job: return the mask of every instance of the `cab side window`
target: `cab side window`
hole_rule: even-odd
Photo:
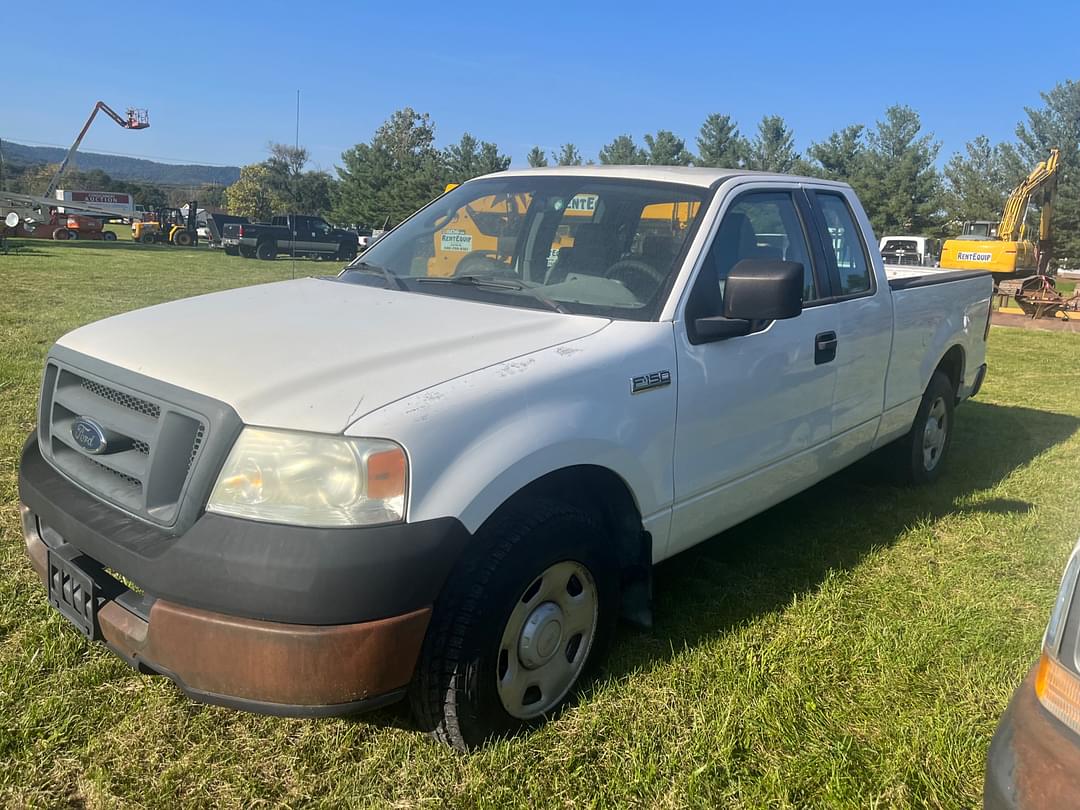
[[[844,198],[837,194],[817,192],[815,196],[824,220],[827,231],[827,244],[831,244],[839,277],[839,296],[853,295],[870,291],[871,287],[871,275],[869,261],[864,247],[859,229]]]
[[[790,192],[750,192],[740,197],[726,211],[706,257],[688,305],[687,319],[720,315],[723,311],[723,294],[727,276],[738,262],[745,259],[794,261],[801,263],[804,269],[804,303],[818,298],[813,268],[802,222]]]

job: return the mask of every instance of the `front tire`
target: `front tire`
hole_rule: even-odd
[[[184,230],[180,230],[175,233],[172,240],[174,245],[181,247],[189,247],[193,245],[194,241],[194,236],[190,231]]]
[[[102,239],[105,241],[117,241],[117,236],[115,232],[106,230],[102,232]]]
[[[459,563],[435,605],[410,692],[411,707],[419,725],[437,739],[460,750],[469,750],[492,738],[508,736],[544,721],[565,706],[591,665],[600,658],[616,624],[617,572],[601,525],[591,514],[555,501],[531,500],[507,507],[480,530],[475,547]]]
[[[896,460],[903,479],[908,483],[917,484],[931,483],[940,476],[951,445],[953,430],[956,392],[948,376],[938,370],[932,377],[925,391],[910,432],[898,442]]]

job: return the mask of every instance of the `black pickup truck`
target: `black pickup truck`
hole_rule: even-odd
[[[221,242],[227,253],[232,254],[234,250],[239,256],[271,260],[280,254],[344,260],[350,260],[358,254],[358,239],[355,233],[333,227],[320,217],[288,214],[273,217],[270,223],[228,223],[223,226]]]

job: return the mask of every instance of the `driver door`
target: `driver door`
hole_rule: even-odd
[[[684,308],[684,323],[675,325],[678,356],[678,398],[674,466],[674,505],[669,555],[685,549],[797,492],[823,469],[820,453],[832,437],[832,413],[836,371],[831,357],[816,350],[822,337],[834,329],[832,307],[826,303],[829,282],[820,242],[814,239],[808,203],[799,188],[770,185],[740,193],[726,209]],[[723,313],[725,276],[739,260],[754,258],[802,262],[805,271],[804,308],[798,317],[760,324],[748,335],[710,342],[695,339],[693,320]]]

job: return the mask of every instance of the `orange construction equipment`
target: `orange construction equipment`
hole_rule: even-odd
[[[63,173],[76,153],[98,112],[102,111],[121,127],[126,129],[139,130],[150,127],[146,109],[128,108],[126,112],[126,117],[122,117],[102,101],[98,101],[76,138],[54,176],[44,196],[48,198],[53,198]]]

